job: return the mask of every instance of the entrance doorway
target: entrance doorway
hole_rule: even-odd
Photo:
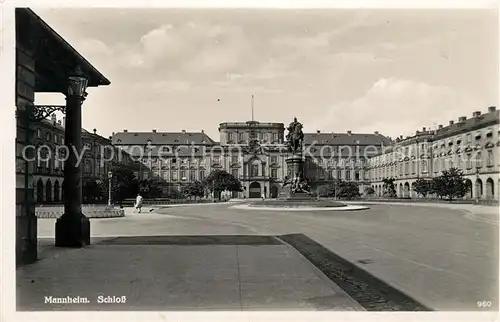
[[[256,182],[254,182],[250,184],[249,189],[249,198],[260,198],[261,196],[261,187],[260,183]]]
[[[278,196],[278,187],[276,185],[272,185],[271,188],[271,196],[269,197],[273,198],[277,198]]]

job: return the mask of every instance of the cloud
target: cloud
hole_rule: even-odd
[[[148,31],[141,37],[138,45],[133,51],[136,57],[140,58],[144,65],[154,69],[168,67],[173,71],[180,70],[192,73],[212,73],[225,72],[244,64],[245,60],[251,58],[252,47],[241,28],[236,26],[205,23],[189,22],[181,24],[171,25],[163,25]]]
[[[325,110],[321,115],[312,117],[305,126],[309,132],[318,129],[329,131],[345,131],[349,130],[368,133],[378,131],[390,136],[397,136],[403,133],[409,134],[421,128],[443,123],[450,119],[455,119],[463,113],[469,114],[472,108],[477,108],[478,102],[472,98],[464,95],[446,86],[434,85],[414,80],[394,78],[382,78],[377,81],[367,90],[363,96],[353,100],[339,103]],[[345,124],[350,124],[350,128],[346,128]]]
[[[103,42],[101,41],[96,39],[86,38],[79,42],[78,46],[80,51],[86,56],[93,57],[105,56],[109,56],[113,54],[114,50]]]

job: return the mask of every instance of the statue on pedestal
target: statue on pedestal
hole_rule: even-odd
[[[287,143],[287,145],[289,149],[293,154],[297,154],[297,152],[301,152],[302,150],[304,135],[302,129],[303,127],[301,123],[297,121],[297,118],[294,118],[293,123],[292,121],[288,127],[287,126],[288,133],[286,137]]]

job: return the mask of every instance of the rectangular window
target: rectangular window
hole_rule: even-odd
[[[201,181],[205,179],[205,172],[204,170],[200,170],[199,173],[199,180]]]
[[[427,171],[427,161],[423,160],[421,162],[421,172],[423,173],[427,173],[428,169]]]
[[[232,176],[236,178],[238,178],[239,170],[237,169],[232,169],[231,172]]]
[[[220,164],[220,156],[213,156],[212,159],[212,163],[215,164]]]
[[[259,174],[258,164],[252,164],[251,167],[251,171],[250,175],[253,176],[258,176]]]
[[[278,173],[277,169],[271,169],[271,177],[275,179],[278,177]]]
[[[320,168],[319,170],[318,168],[318,173],[319,179],[325,179],[325,173],[324,169]]]
[[[469,170],[472,169],[472,165],[471,154],[467,154],[466,168]]]
[[[488,150],[487,166],[490,167],[492,167],[494,164],[494,157],[493,152],[492,150]]]
[[[351,179],[351,172],[350,170],[346,170],[346,179],[345,177],[346,181],[350,181]]]
[[[336,179],[342,179],[342,171],[341,170],[337,170],[337,175]]]
[[[148,171],[144,171],[143,174],[143,178],[144,180],[148,180],[149,178],[149,172]]]
[[[163,180],[167,181],[168,182],[170,178],[169,177],[169,171],[163,171]]]
[[[245,137],[244,139],[244,133],[239,133],[239,135],[238,136],[240,137],[237,139],[241,142],[244,141]]]
[[[483,165],[482,155],[481,152],[477,152],[476,162],[476,166],[477,168],[481,168]]]
[[[177,171],[172,171],[172,181],[177,181],[178,179],[178,175]]]
[[[190,173],[190,181],[196,181],[196,172],[193,170],[191,170]]]
[[[229,142],[234,140],[234,136],[232,132],[229,132],[227,135],[227,139]]]
[[[278,157],[276,156],[271,156],[271,164],[275,164],[278,163]]]
[[[273,137],[273,141],[278,141],[278,133],[273,133],[272,135]]]
[[[359,171],[355,171],[355,181],[359,181],[360,179],[360,172]]]
[[[139,172],[135,171],[134,172],[134,177],[137,179],[139,179]]]
[[[231,161],[234,165],[234,163],[238,163],[238,156],[233,156],[231,157]]]
[[[186,176],[186,172],[185,170],[181,170],[180,172],[180,176],[181,180],[185,180],[187,179]]]

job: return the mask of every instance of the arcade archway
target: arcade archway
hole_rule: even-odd
[[[36,194],[36,201],[38,204],[42,204],[44,200],[43,195],[44,197],[44,185],[42,179],[39,179],[37,183]]]
[[[60,200],[60,189],[59,182],[57,179],[54,184],[54,195],[53,193],[54,197],[53,199],[55,202],[59,202]]]
[[[486,195],[487,199],[493,199],[495,194],[494,187],[494,181],[490,178],[488,178],[486,182]]]
[[[47,180],[45,188],[45,201],[47,202],[51,202],[52,200],[52,185],[50,180],[51,179]]]
[[[262,193],[261,191],[261,187],[260,183],[256,182],[254,182],[250,184],[249,189],[249,198],[260,198]]]
[[[473,185],[471,180],[470,179],[466,179],[465,181],[466,189],[467,193],[466,191],[465,197],[468,199],[472,199],[473,197]]]

